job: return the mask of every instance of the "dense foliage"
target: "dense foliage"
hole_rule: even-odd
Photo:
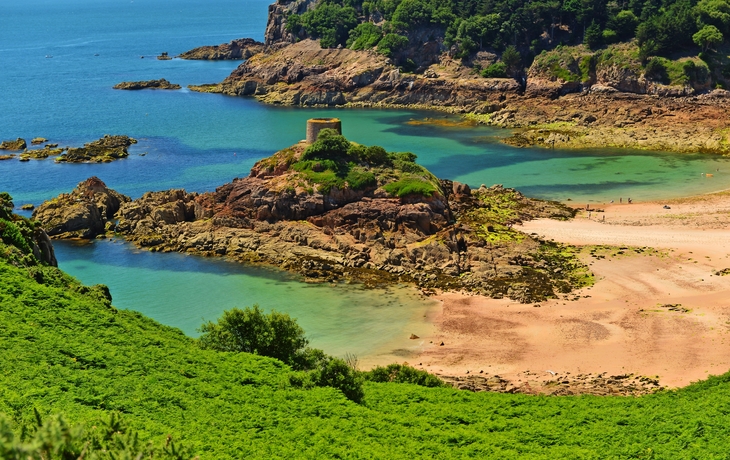
[[[677,51],[697,46],[706,51],[722,44],[730,32],[730,0],[632,0],[624,2],[611,2],[601,0],[321,0],[316,8],[299,15],[293,14],[288,17],[287,29],[299,36],[321,38],[322,47],[346,46],[355,49],[373,48],[390,57],[407,48],[415,55],[424,41],[439,40],[458,57],[468,57],[481,50],[494,51],[501,54],[511,47],[509,62],[503,56],[501,61],[506,66],[484,69],[487,77],[516,75],[542,51],[553,49],[557,46],[583,44],[593,50],[615,43],[637,39],[640,57],[644,64],[652,56],[667,56]],[[400,59],[402,65],[407,59]]]
[[[292,169],[299,172],[308,183],[317,184],[319,192],[326,193],[333,187],[343,188],[345,184],[356,191],[381,185],[391,195],[401,197],[411,194],[419,194],[429,196],[439,190],[438,180],[426,169],[415,163],[416,155],[409,152],[388,152],[380,146],[368,146],[352,143],[332,129],[322,129],[317,140],[306,148],[298,162],[291,165]]]
[[[99,289],[86,288],[53,267],[56,275],[40,282],[25,268],[0,260],[0,412],[0,457],[11,459],[84,459],[201,458],[557,458],[727,458],[727,439],[730,435],[730,373],[675,391],[667,391],[644,397],[551,397],[465,392],[439,386],[431,377],[402,366],[379,368],[365,375],[371,380],[362,385],[361,404],[353,403],[339,389],[311,384],[312,379],[336,385],[343,375],[342,363],[333,360],[316,375],[295,371],[277,359],[240,352],[223,352],[201,348],[195,340],[134,312],[115,309]],[[379,383],[404,381],[419,384]]]

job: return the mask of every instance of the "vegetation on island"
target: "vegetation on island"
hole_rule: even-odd
[[[299,187],[303,187],[313,191],[315,187],[321,193],[327,194],[333,187],[342,188],[347,187],[354,190],[382,187],[391,195],[401,197],[412,194],[416,195],[431,196],[440,189],[438,178],[416,162],[417,156],[410,152],[388,152],[380,146],[366,146],[351,142],[334,129],[322,129],[319,134],[317,140],[307,147],[297,160],[290,148],[272,156],[271,166],[281,160],[281,155],[286,156],[286,166],[296,173],[289,178],[289,182]]]
[[[536,59],[556,59],[551,52],[557,48],[579,46],[586,62],[578,62],[584,75],[571,71],[566,81],[585,79],[591,59],[604,60],[612,58],[599,51],[622,44],[632,44],[626,56],[646,72],[647,77],[668,84],[683,84],[690,80],[705,81],[711,74],[714,82],[724,86],[730,76],[730,66],[722,53],[716,53],[730,33],[730,3],[725,0],[647,0],[619,3],[602,0],[526,1],[488,1],[476,0],[443,2],[432,0],[322,0],[313,10],[287,16],[287,30],[299,37],[319,38],[322,47],[347,47],[353,49],[373,49],[387,56],[396,57],[405,70],[413,70],[413,62],[408,63],[424,41],[441,40],[452,56],[465,59],[466,64],[478,51],[489,51],[501,56],[484,68],[477,62],[474,70],[487,78],[517,76]],[[572,66],[573,62],[557,62],[555,72],[563,72]]]
[[[555,397],[466,392],[444,386],[436,377],[399,364],[360,373],[338,358],[327,358],[333,366],[297,371],[297,356],[311,354],[301,330],[290,317],[254,309],[229,311],[217,322],[204,324],[201,338],[196,340],[133,311],[117,310],[103,288],[89,288],[54,267],[43,267],[50,275],[40,279],[7,254],[26,251],[31,244],[28,233],[5,232],[0,248],[0,338],[4,348],[0,360],[0,454],[6,459],[135,458],[139,459],[332,457],[347,458],[464,458],[725,458],[730,427],[726,407],[730,398],[730,373],[683,388],[642,397]],[[348,398],[339,386],[345,375],[354,375],[360,398]],[[18,218],[8,214],[8,196],[4,195],[4,220],[18,223]]]

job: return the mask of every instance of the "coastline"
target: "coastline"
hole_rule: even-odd
[[[595,285],[574,292],[570,299],[552,300],[533,305],[522,305],[512,301],[454,293],[442,293],[435,298],[443,304],[433,321],[438,331],[429,340],[446,345],[428,348],[418,357],[419,367],[438,374],[463,377],[481,371],[511,381],[512,392],[555,392],[552,372],[571,375],[643,376],[658,380],[660,386],[675,388],[725,372],[729,366],[730,277],[721,274],[730,264],[730,244],[726,240],[730,214],[730,191],[721,192],[678,199],[607,205],[603,213],[593,212],[590,220],[585,210],[569,222],[540,219],[523,223],[522,230],[564,243],[582,246],[581,257],[590,266],[596,277]]]

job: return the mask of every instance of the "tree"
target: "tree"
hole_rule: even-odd
[[[709,48],[719,44],[723,42],[724,38],[722,33],[715,26],[711,25],[706,25],[691,37],[695,44],[702,47],[704,52]]]
[[[201,348],[232,352],[245,352],[275,358],[296,368],[301,364],[301,355],[307,353],[308,342],[301,327],[289,315],[273,311],[268,315],[263,312],[257,304],[251,308],[240,309],[236,308],[224,312],[222,317],[215,323],[211,322],[204,323],[199,330],[201,334],[199,341]]]
[[[324,48],[330,48],[339,45],[345,46],[349,35],[350,30],[354,29],[358,24],[357,13],[354,8],[331,3],[322,3],[316,9],[308,11],[302,15],[300,19],[293,21],[294,15],[289,17],[287,28],[296,33],[299,27],[303,27],[308,34],[316,38],[320,38],[320,45]]]
[[[512,76],[520,70],[522,57],[515,47],[510,45],[506,48],[501,57],[502,62],[504,63],[507,69],[507,73]]]
[[[382,30],[377,26],[369,22],[359,24],[355,29],[350,31],[347,43],[348,48],[355,50],[368,49],[375,47],[383,36]]]
[[[397,34],[389,33],[382,38],[378,44],[377,50],[379,53],[389,57],[393,57],[395,53],[406,47],[408,45],[409,41],[407,37]]]
[[[589,49],[594,50],[600,47],[603,43],[603,38],[602,33],[600,27],[596,22],[597,21],[592,21],[591,25],[586,29],[584,36],[584,43]]]
[[[700,0],[697,4],[695,8],[699,16],[698,21],[704,25],[712,25],[718,28],[724,34],[730,33],[730,3],[726,0]]]

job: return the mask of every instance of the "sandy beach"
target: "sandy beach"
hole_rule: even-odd
[[[540,389],[557,376],[599,375],[610,376],[631,374],[656,378],[662,387],[680,387],[714,374],[722,374],[730,369],[730,278],[717,273],[730,266],[730,192],[657,202],[596,205],[590,213],[583,211],[572,221],[537,220],[524,223],[521,230],[557,241],[582,246],[581,259],[589,265],[595,276],[596,284],[561,298],[533,305],[522,305],[506,299],[499,300],[446,292],[436,298],[441,304],[434,318],[435,334],[421,339],[427,348],[409,363],[438,374],[455,376],[496,375],[517,387]]]

